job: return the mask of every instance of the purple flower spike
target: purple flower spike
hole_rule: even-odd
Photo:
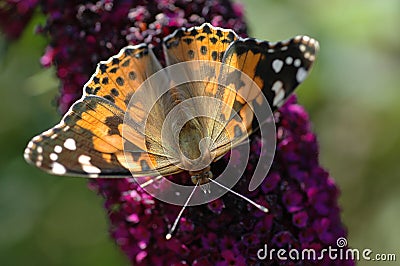
[[[172,239],[166,241],[165,236],[181,208],[153,199],[130,179],[99,179],[90,182],[90,188],[98,192],[105,200],[104,204],[110,221],[110,234],[133,265],[340,265],[354,265],[353,261],[281,261],[276,258],[264,262],[257,258],[257,251],[266,244],[270,248],[313,248],[320,250],[330,245],[335,247],[337,238],[346,236],[346,231],[340,219],[340,210],[338,206],[338,189],[329,175],[319,164],[317,139],[310,128],[310,121],[303,107],[297,104],[294,96],[275,113],[277,136],[277,149],[270,172],[258,189],[248,193],[248,184],[260,156],[261,139],[257,133],[252,135],[250,141],[251,154],[245,173],[232,189],[269,208],[269,214],[263,213],[245,201],[229,193],[217,200],[208,204],[187,208]],[[160,46],[161,39],[179,27],[197,26],[210,21],[213,25],[232,29],[241,36],[246,36],[246,26],[243,19],[244,8],[227,0],[208,1],[202,0],[111,1],[9,1],[0,9],[0,25],[10,38],[18,37],[32,14],[32,10],[38,2],[47,18],[46,25],[38,29],[38,33],[48,35],[50,42],[41,60],[43,66],[55,65],[61,83],[60,96],[58,100],[60,110],[63,114],[81,94],[83,85],[94,72],[97,63],[115,54],[125,45],[145,42],[154,44],[156,56],[163,62]],[[212,167],[221,168],[228,160],[230,156],[226,156]],[[187,174],[178,174],[175,178],[185,180]],[[15,20],[16,14],[20,20]]]

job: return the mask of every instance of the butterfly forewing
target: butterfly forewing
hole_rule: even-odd
[[[238,115],[232,117],[226,127],[227,131],[232,133],[228,136],[235,136],[227,140],[222,139],[218,142],[224,149],[221,148],[220,154],[225,152],[228,142],[233,146],[240,144],[241,139],[245,139],[247,135],[251,130],[254,108],[260,107],[265,97],[272,111],[277,110],[300,83],[304,81],[315,59],[318,48],[318,43],[314,40],[306,36],[298,36],[294,38],[283,42],[272,43],[265,41],[259,41],[255,39],[238,39],[230,45],[225,54],[222,62],[241,71],[231,71],[223,77],[229,80],[240,81],[231,83],[237,92],[233,108]],[[258,86],[251,85],[247,82],[248,78]],[[240,123],[244,123],[245,127],[241,126]],[[237,119],[239,116],[242,120]]]
[[[304,81],[315,59],[318,48],[318,44],[315,40],[305,36],[298,36],[294,38],[283,42],[272,43],[265,41],[259,41],[255,39],[244,39],[235,41],[228,49],[223,59],[223,63],[233,66],[249,76],[258,86],[267,99],[273,112],[280,107],[297,86]],[[241,102],[238,97],[237,101]]]
[[[116,154],[120,152],[122,147],[121,141],[121,137],[115,125],[120,124],[123,118],[121,110],[102,98],[93,96],[76,103],[61,123],[51,129],[32,139],[25,151],[25,157],[27,161],[53,174],[66,175],[89,176],[93,177],[102,176],[122,176],[130,173],[126,169],[122,168]],[[92,110],[97,108],[99,112]]]

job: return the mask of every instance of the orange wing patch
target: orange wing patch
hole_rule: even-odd
[[[125,111],[128,103],[133,94],[147,78],[161,68],[152,51],[146,44],[135,46],[129,46],[121,50],[119,54],[110,58],[109,60],[101,62],[97,67],[96,72],[85,86],[84,91],[85,95],[94,95],[102,97],[117,105],[121,110]]]
[[[221,61],[225,51],[232,42],[238,39],[238,37],[234,31],[215,27],[207,23],[206,23],[201,26],[187,29],[183,28],[176,30],[172,35],[165,38],[164,41],[164,47],[168,65],[171,65],[180,62],[195,60],[200,60]]]

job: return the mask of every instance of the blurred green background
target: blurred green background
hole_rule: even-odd
[[[400,133],[400,1],[394,0],[345,1],[289,0],[272,1],[248,0],[244,2],[252,37],[274,41],[284,39],[300,34],[307,34],[319,40],[321,49],[316,65],[311,75],[298,91],[299,101],[308,110],[320,143],[320,157],[322,165],[330,172],[341,189],[340,204],[343,210],[342,217],[349,230],[349,245],[355,248],[370,248],[376,253],[396,253],[400,262]],[[102,208],[102,199],[87,188],[87,181],[79,178],[59,178],[44,173],[26,164],[22,156],[25,146],[32,136],[54,125],[59,119],[53,100],[57,94],[58,82],[54,75],[54,69],[41,69],[39,60],[46,44],[45,38],[33,34],[33,28],[44,18],[36,18],[19,41],[9,44],[0,36],[0,113],[1,117],[0,140],[0,265],[126,265],[127,261],[108,236],[106,215]],[[360,261],[357,265],[376,265],[372,262]],[[378,265],[397,265],[397,263],[382,262]]]

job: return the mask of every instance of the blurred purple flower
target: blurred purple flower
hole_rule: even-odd
[[[39,1],[40,0],[0,0],[0,30],[5,33],[6,37],[10,39],[17,39],[21,34],[30,20]]]
[[[338,201],[339,191],[328,173],[320,167],[318,160],[318,147],[316,137],[311,131],[308,115],[302,107],[296,103],[295,96],[291,98],[276,114],[277,130],[277,151],[270,172],[259,188],[251,193],[247,191],[248,183],[259,157],[261,141],[257,133],[251,137],[251,152],[247,171],[233,189],[270,208],[267,215],[237,197],[228,193],[221,198],[205,205],[188,208],[181,219],[178,231],[170,241],[164,239],[180,208],[154,199],[129,178],[116,180],[99,179],[90,183],[90,187],[105,198],[105,205],[110,221],[110,232],[117,244],[134,265],[249,265],[261,264],[256,251],[267,243],[269,248],[313,248],[320,250],[330,245],[336,247],[336,239],[348,235],[341,222]],[[201,0],[159,0],[150,2],[145,0],[97,1],[6,1],[6,8],[0,7],[0,25],[9,37],[16,38],[29,20],[35,6],[38,2],[47,18],[47,23],[36,31],[50,37],[50,43],[41,60],[43,66],[55,65],[61,84],[61,91],[58,103],[63,114],[81,94],[83,85],[94,71],[98,61],[106,59],[117,52],[125,45],[146,42],[155,44],[157,56],[162,60],[159,44],[162,38],[174,31],[177,27],[198,25],[208,21],[214,25],[232,29],[242,36],[246,35],[246,26],[243,19],[243,7],[226,0],[213,1]],[[263,262],[268,265],[354,265],[354,261],[280,261],[276,259]],[[223,168],[227,157],[214,164],[214,169]],[[20,17],[21,21],[15,21],[15,17]]]

